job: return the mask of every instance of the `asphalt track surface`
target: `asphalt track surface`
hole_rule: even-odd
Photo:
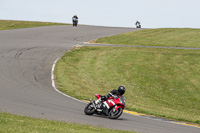
[[[53,26],[21,29],[0,31],[0,111],[32,117],[71,122],[94,125],[101,127],[141,132],[148,133],[200,133],[200,128],[175,124],[164,120],[138,116],[124,113],[118,120],[111,120],[106,117],[100,116],[88,116],[84,114],[83,110],[86,104],[67,97],[54,90],[52,86],[51,75],[52,66],[55,60],[63,55],[67,51],[76,45],[97,38],[138,30],[133,28],[113,28],[105,27],[85,26],[81,26],[74,28],[71,26]]]

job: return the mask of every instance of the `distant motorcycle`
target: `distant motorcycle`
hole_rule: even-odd
[[[72,18],[73,24],[73,28],[74,26],[77,27],[78,21],[78,17],[76,15]]]
[[[141,28],[141,25],[139,21],[136,21],[135,26],[136,24],[136,28]]]
[[[102,101],[102,103],[96,105],[94,100],[90,99],[90,103],[87,104],[84,110],[85,114],[88,115],[99,114],[99,115],[103,114],[107,116],[111,119],[116,119],[118,118],[122,115],[123,111],[124,107],[125,109],[125,100],[123,96],[118,95],[117,97],[113,98],[114,97],[109,97],[106,101]],[[97,94],[95,95],[98,100],[101,96],[102,95]]]
[[[77,26],[78,22],[78,20],[73,20],[73,26]]]
[[[141,28],[141,26],[142,25],[138,24],[137,23],[136,28]]]

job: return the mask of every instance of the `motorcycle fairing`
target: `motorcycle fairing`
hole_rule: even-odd
[[[102,95],[97,94],[95,95],[98,100],[101,96]]]
[[[101,106],[102,110],[103,108],[103,114],[104,112],[107,116],[110,108],[106,101],[105,100]]]

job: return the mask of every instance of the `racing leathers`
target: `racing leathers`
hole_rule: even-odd
[[[73,26],[77,27],[78,21],[78,17],[76,15],[72,17],[73,27],[75,27]]]
[[[102,97],[95,101],[96,104],[99,104],[102,100],[105,101],[110,97],[112,97],[116,99],[117,99],[117,97],[119,94],[118,90],[114,89],[107,94],[109,95],[100,96]]]

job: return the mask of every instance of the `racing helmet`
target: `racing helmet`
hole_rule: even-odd
[[[118,88],[118,92],[121,94],[119,95],[123,95],[125,92],[125,87],[123,86],[119,86]]]

